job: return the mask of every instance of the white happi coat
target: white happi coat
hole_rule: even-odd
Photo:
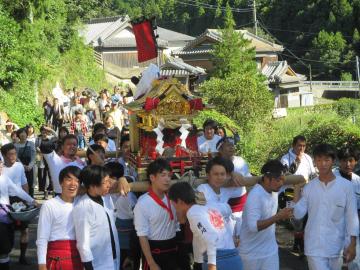
[[[82,262],[87,262],[92,261],[94,270],[110,270],[119,269],[120,251],[117,230],[115,226],[114,213],[114,207],[110,195],[103,196],[104,207],[94,201],[85,193],[74,208],[73,213],[73,217],[75,225],[75,230],[78,250],[80,254]],[[112,252],[110,230],[106,213],[108,213],[114,237],[116,250],[116,261],[114,261]]]

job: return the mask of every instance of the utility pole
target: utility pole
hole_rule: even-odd
[[[356,56],[356,70],[358,83],[359,91],[359,98],[360,96],[360,70],[359,72],[360,68],[359,58],[360,57]]]
[[[310,90],[312,93],[312,71],[311,64],[309,64],[308,68],[309,66],[309,72],[310,86]]]
[[[258,23],[257,19],[256,6],[256,0],[253,0],[253,15],[254,23],[255,35],[258,35]]]

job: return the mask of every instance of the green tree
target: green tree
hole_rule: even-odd
[[[265,79],[259,72],[256,67],[255,56],[255,50],[249,47],[250,43],[235,31],[234,27],[235,25],[228,3],[225,15],[225,28],[221,31],[222,35],[222,40],[219,44],[215,46],[214,56],[215,69],[214,76],[208,81],[203,84],[200,89],[208,102],[215,105],[217,111],[224,114],[237,123],[245,131],[260,119],[266,118],[273,107],[273,96],[267,88],[265,84]]]
[[[339,68],[342,64],[344,53],[345,55],[347,45],[345,40],[340,32],[333,33],[331,32],[329,33],[323,30],[317,36],[312,43],[312,48],[311,52],[306,56],[319,62],[315,65],[319,74],[326,77],[339,76]]]
[[[213,75],[219,78],[224,78],[232,73],[240,73],[245,72],[252,71],[256,70],[255,53],[255,49],[250,46],[251,42],[249,40],[245,39],[242,33],[235,30],[235,22],[233,18],[232,12],[228,3],[227,2],[224,21],[224,29],[220,30],[221,37],[222,41],[215,45],[213,55],[214,68]]]

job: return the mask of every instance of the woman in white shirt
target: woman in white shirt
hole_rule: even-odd
[[[39,270],[54,269],[70,270],[75,269],[82,269],[82,264],[79,253],[76,247],[75,232],[74,224],[72,214],[73,208],[75,204],[75,199],[79,186],[79,181],[80,169],[75,166],[69,166],[60,171],[59,180],[62,190],[61,194],[45,202],[41,208],[37,233],[37,251]]]

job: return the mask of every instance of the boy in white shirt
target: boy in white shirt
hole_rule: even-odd
[[[198,151],[203,154],[214,153],[218,152],[217,151],[216,146],[217,142],[221,139],[221,137],[215,133],[217,129],[217,124],[214,120],[210,119],[208,119],[204,122],[203,127],[204,135],[201,136],[197,138],[197,141]]]
[[[111,181],[108,170],[102,166],[96,165],[89,165],[82,170],[80,174],[80,181],[85,187],[87,193],[80,198],[73,211],[73,219],[75,226],[75,231],[77,243],[77,247],[86,270],[119,270],[120,250],[117,231],[115,225],[114,206],[109,193],[111,186]]]
[[[343,249],[344,262],[349,263],[355,258],[356,252],[356,239],[359,234],[359,222],[357,212],[356,201],[352,183],[340,176],[337,176],[331,171],[336,159],[336,152],[333,146],[326,144],[321,144],[315,147],[313,154],[315,160],[315,164],[319,172],[319,176],[311,181],[304,187],[300,201],[298,188],[295,193],[294,202],[298,201],[294,207],[294,215],[297,219],[301,218],[308,212],[308,220],[305,229],[305,252],[310,270],[336,270],[341,269],[342,262],[341,257],[341,252]],[[345,239],[350,237],[350,243]]]
[[[13,248],[14,238],[14,230],[13,221],[9,218],[8,214],[10,201],[9,196],[17,196],[25,201],[30,204],[36,203],[34,199],[29,196],[24,190],[13,183],[7,176],[2,174],[2,164],[0,161],[0,244],[0,268],[5,270],[9,269],[9,260],[10,262],[9,254]]]
[[[79,181],[80,169],[75,166],[69,166],[60,171],[59,177],[59,182],[62,188],[62,192],[60,196],[57,196],[47,201],[42,205],[39,218],[37,233],[37,251],[39,270],[54,269],[70,270],[75,269],[82,269],[82,264],[79,253],[76,246],[74,222],[73,223],[72,213],[75,203],[75,199],[80,185]]]
[[[195,244],[204,255],[204,261],[202,269],[215,270],[242,270],[242,265],[240,257],[233,241],[231,228],[228,225],[231,213],[231,210],[228,204],[219,203],[209,206],[195,205],[195,193],[191,186],[185,182],[173,184],[169,191],[169,197],[176,210],[179,217],[187,217],[190,224],[191,231],[193,232],[194,237],[193,241],[198,243]]]
[[[178,268],[177,261],[177,246],[175,237],[178,225],[175,209],[171,205],[170,201],[166,193],[170,187],[171,174],[171,168],[169,163],[163,159],[157,159],[149,164],[147,171],[147,176],[151,183],[151,187],[148,192],[140,197],[134,209],[135,227],[139,239],[143,254],[143,270],[175,270]]]
[[[284,173],[286,172],[286,168],[279,160],[270,160],[262,167],[261,172],[263,174],[261,182],[255,185],[248,195],[242,218],[243,218],[240,233],[240,243],[239,252],[244,266],[244,270],[279,270],[278,246],[276,241],[275,232],[275,223],[279,221],[287,219],[292,216],[292,209],[288,208],[284,208],[277,213],[278,203],[278,192],[283,184],[285,179]]]
[[[354,173],[354,169],[359,159],[359,153],[356,148],[350,147],[344,147],[338,151],[337,155],[339,162],[339,167],[333,171],[336,176],[340,176],[348,180],[352,183],[355,194],[357,205],[358,217],[360,212],[360,176]],[[348,264],[348,270],[356,270],[360,269],[360,247],[359,238],[357,238],[356,253],[356,257],[353,261]]]

